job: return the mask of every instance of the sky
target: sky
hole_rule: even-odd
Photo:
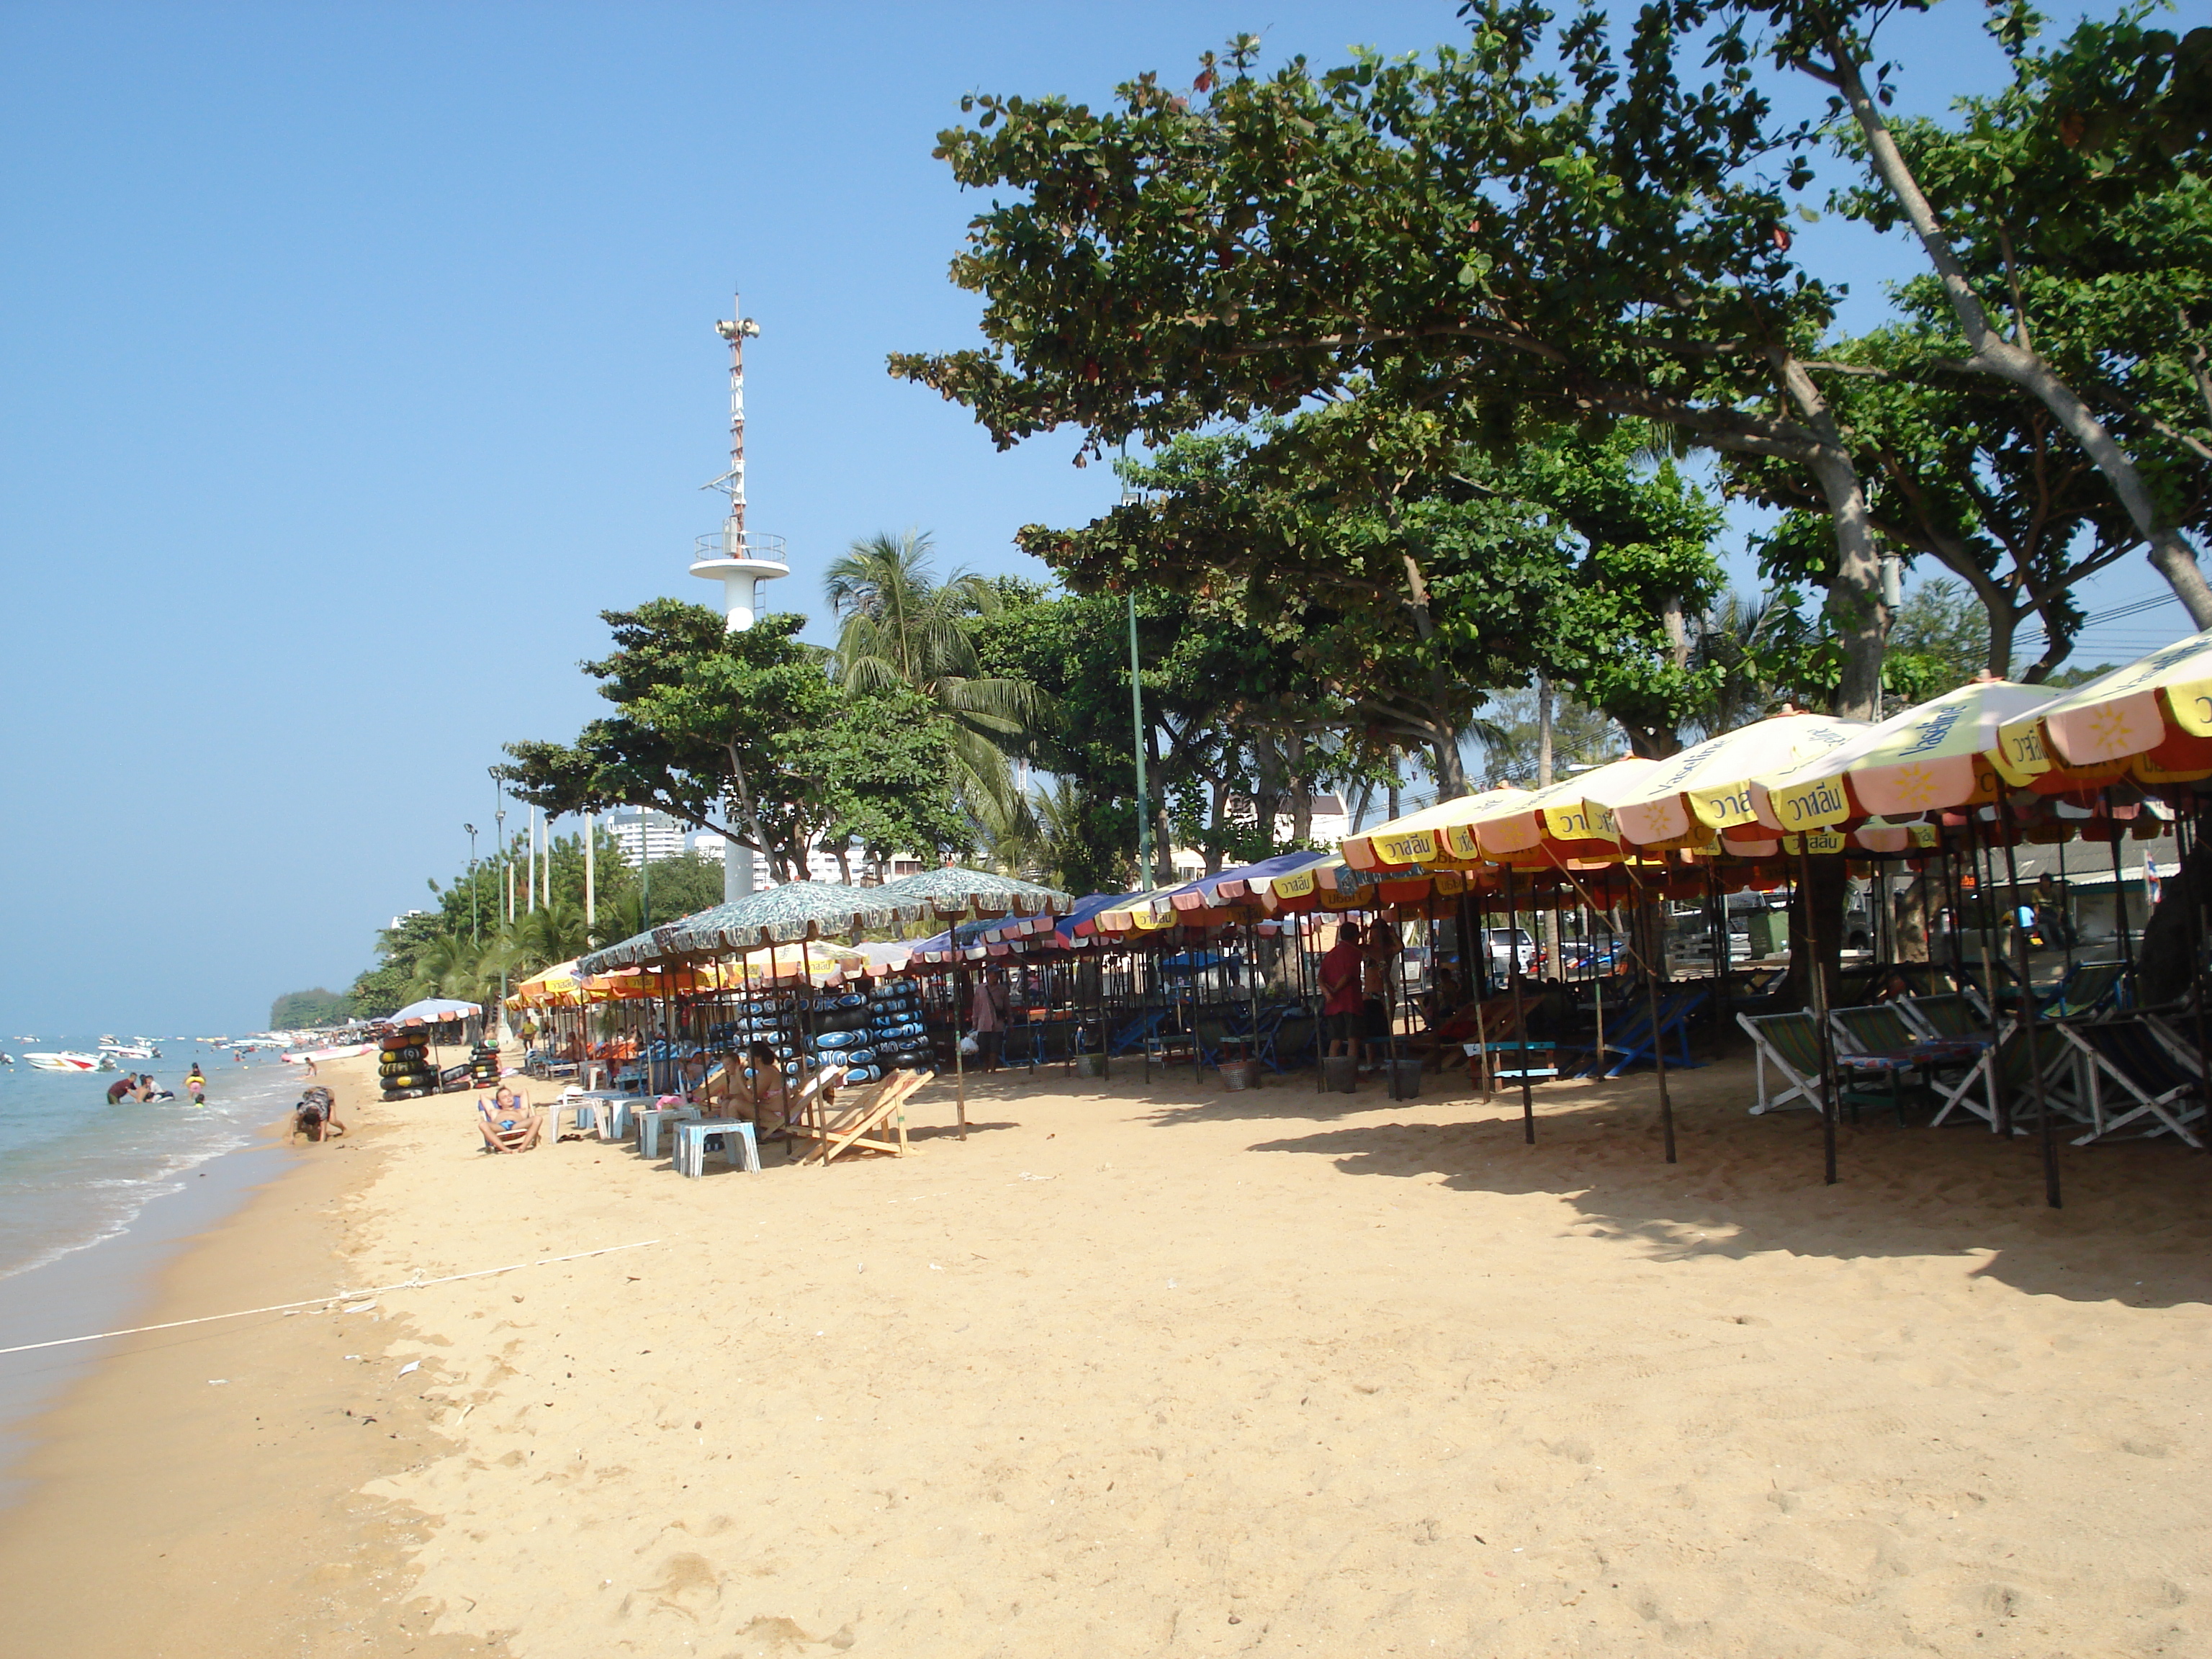
[[[487,848],[503,742],[570,736],[601,707],[576,665],[605,647],[599,611],[719,591],[687,574],[691,538],[718,523],[726,447],[726,351],[712,331],[738,287],[762,334],[747,349],[750,527],[787,538],[793,573],[768,600],[823,617],[819,571],[855,538],[913,526],[931,532],[945,563],[1042,575],[1010,541],[1024,522],[1081,523],[1112,501],[1110,473],[1072,467],[1072,434],[999,453],[964,411],[885,375],[886,353],[972,344],[977,304],[945,276],[976,200],[929,153],[969,89],[1108,98],[1115,82],[1151,68],[1172,82],[1238,30],[1327,65],[1357,42],[1401,52],[1455,36],[1452,3],[774,6],[657,3],[24,4],[0,3],[0,538],[10,611],[0,667],[0,1033],[238,1031],[260,1025],[277,993],[346,983],[372,960],[375,930],[465,865],[470,822]],[[2000,73],[1967,0],[1893,28],[1902,107],[1932,112]],[[1911,250],[1825,222],[1798,246],[1874,316],[1881,281],[1911,272]],[[2184,631],[2175,608],[2096,632],[2082,649],[2124,659]],[[2133,561],[2092,590],[2092,611],[2164,591]]]

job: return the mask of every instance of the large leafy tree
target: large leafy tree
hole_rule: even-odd
[[[1836,701],[1845,713],[1869,710],[1878,693],[1882,625],[1878,557],[1853,457],[1808,360],[1832,314],[1832,294],[1792,263],[1785,218],[1810,173],[1803,131],[1778,124],[1751,78],[1749,51],[1691,7],[1647,4],[1616,51],[1603,9],[1586,5],[1559,24],[1540,6],[1488,0],[1469,7],[1471,41],[1422,62],[1366,55],[1320,76],[1297,61],[1261,80],[1249,39],[1201,71],[1188,97],[1140,76],[1105,113],[1060,99],[975,97],[976,125],[945,132],[939,147],[963,185],[995,192],[952,269],[956,283],[983,294],[987,349],[892,358],[892,369],[970,406],[1003,446],[1066,422],[1084,427],[1095,447],[1134,434],[1156,441],[1218,420],[1282,414],[1364,384],[1404,409],[1433,408],[1510,432],[1518,422],[1645,418],[1717,450],[1778,457],[1809,471],[1832,515],[1839,554],[1829,582],[1831,624],[1845,653]],[[1409,604],[1421,605],[1422,571],[1409,566],[1400,578]]]
[[[742,842],[767,858],[780,881],[803,876],[811,844],[860,835],[873,850],[949,851],[965,843],[967,830],[952,804],[951,737],[924,696],[897,687],[854,691],[830,678],[828,655],[796,640],[804,618],[793,615],[764,616],[750,629],[726,633],[721,617],[702,606],[659,599],[632,611],[604,613],[616,637],[613,654],[584,665],[617,713],[589,724],[573,744],[528,740],[507,745],[514,762],[500,770],[520,797],[556,812],[593,811],[620,805],[650,806]]]
[[[2052,51],[2028,50],[2039,19],[2021,0],[1995,7],[1997,33],[2014,61],[2014,83],[1996,97],[1966,101],[1960,127],[1924,121],[1893,124],[1886,115],[1887,65],[1876,62],[1875,29],[1899,0],[1734,0],[1771,26],[1768,52],[1831,89],[1869,173],[1869,186],[1847,198],[1851,210],[1880,228],[1907,228],[1931,267],[1923,291],[1949,314],[1960,365],[2032,398],[2098,470],[2160,571],[2202,628],[2212,625],[2212,595],[2172,489],[2161,487],[2161,471],[2212,460],[2212,378],[2205,372],[2212,299],[2212,230],[2204,169],[2212,141],[2212,28],[2180,36],[2144,27],[2152,8],[2133,5],[2111,22],[2084,22]]]

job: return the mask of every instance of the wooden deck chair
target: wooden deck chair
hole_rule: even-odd
[[[2017,1021],[2010,1021],[1999,1042],[1990,1048],[1954,1084],[1935,1085],[1938,1108],[1929,1127],[1940,1127],[1957,1110],[1984,1120],[1993,1133],[1998,1129],[1992,1078],[1999,1079],[2011,1107],[2015,1134],[2027,1133],[2021,1125],[2033,1115],[2033,1084],[2026,1029]],[[2036,1034],[2035,1052],[2042,1065],[2045,1101],[2060,1114],[2079,1117],[2079,1095],[2066,1081],[2074,1054],[2057,1034],[2060,1027],[2043,1026]]]
[[[1825,1097],[1822,1086],[1819,1028],[1813,1014],[1804,1011],[1765,1015],[1738,1014],[1737,1021],[1753,1040],[1758,1098],[1749,1109],[1750,1115],[1759,1115],[1781,1109],[1795,1099],[1805,1109],[1822,1110]],[[1771,1061],[1790,1086],[1772,1097],[1768,1092],[1765,1069]]]
[[[2197,1057],[2171,1030],[2152,1018],[2136,1018],[2056,1027],[2081,1058],[2091,1131],[2073,1141],[2077,1146],[2112,1138],[2150,1138],[2171,1133],[2195,1148],[2203,1145],[2187,1126],[2204,1118],[2203,1084]],[[2181,1103],[2193,1097],[2193,1107]]]
[[[817,1143],[801,1161],[811,1161],[817,1153],[825,1169],[837,1157],[849,1151],[867,1151],[903,1157],[908,1151],[903,1109],[906,1100],[927,1080],[927,1073],[896,1069],[845,1103],[821,1107],[808,1123],[794,1130],[800,1138]]]

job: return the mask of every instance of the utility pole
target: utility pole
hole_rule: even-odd
[[[584,900],[587,936],[596,922],[595,858],[595,815],[586,813],[584,823]]]
[[[1147,788],[1146,732],[1142,705],[1137,610],[1133,583],[1127,594],[1127,610],[1139,857],[1139,886],[1147,888],[1153,883],[1152,826]],[[1127,507],[1141,505],[1144,498],[1140,493],[1124,489],[1120,504]]]
[[[1549,787],[1554,780],[1553,727],[1554,691],[1549,677],[1539,676],[1536,684],[1538,724],[1537,779],[1539,789]],[[1559,914],[1556,908],[1544,914],[1543,927],[1547,970],[1553,976],[1560,977]]]
[[[464,829],[470,839],[469,878],[471,902],[471,933],[472,944],[480,944],[479,900],[475,875],[477,865],[476,855],[476,839],[478,832],[473,823],[465,823]]]

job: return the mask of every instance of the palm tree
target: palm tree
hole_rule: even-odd
[[[433,939],[416,953],[408,994],[410,998],[441,996],[485,1003],[495,998],[502,968],[513,966],[513,948],[503,930],[478,944],[462,933],[447,933]]]
[[[516,918],[514,924],[515,966],[528,973],[581,955],[588,947],[587,932],[580,905],[558,892],[548,895],[537,908]]]
[[[858,691],[903,686],[932,701],[952,730],[956,787],[975,810],[988,800],[1001,821],[1013,818],[1019,806],[1006,753],[1024,740],[1037,720],[1042,700],[1036,687],[1022,680],[981,676],[969,624],[1000,608],[998,591],[982,576],[958,568],[940,582],[935,578],[931,537],[911,528],[897,537],[884,532],[854,543],[825,574],[825,594],[842,623],[835,664],[842,684]]]

